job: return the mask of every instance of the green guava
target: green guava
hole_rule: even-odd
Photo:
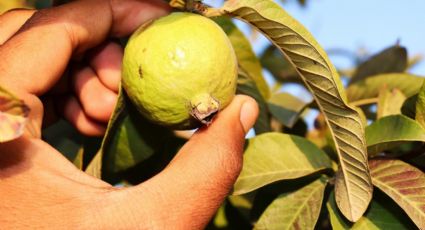
[[[235,95],[237,80],[237,59],[229,39],[221,28],[213,21],[200,15],[190,13],[176,12],[141,27],[133,34],[126,45],[123,62],[123,69],[122,84],[124,89],[131,101],[143,116],[155,123],[177,129],[190,129],[198,127],[202,124],[209,124],[217,112],[227,106]]]

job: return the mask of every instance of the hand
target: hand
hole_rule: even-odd
[[[0,221],[2,228],[9,229],[29,228],[70,229],[199,229],[205,226],[230,190],[242,167],[242,154],[245,133],[253,126],[259,111],[254,99],[238,95],[229,106],[220,113],[212,125],[196,132],[167,167],[160,173],[142,184],[130,188],[120,189],[87,175],[76,168],[58,152],[42,140],[25,136],[11,142],[0,144]],[[43,101],[38,98],[59,94],[65,99],[58,111],[82,132],[88,135],[101,135],[113,108],[120,76],[121,48],[107,39],[127,36],[141,24],[151,19],[167,14],[169,10],[166,4],[159,0],[110,0],[84,0],[37,12],[25,10],[13,11],[0,16],[0,85],[14,92],[31,107],[30,122],[34,128],[33,136],[40,134],[44,110],[48,116],[49,105],[56,103],[51,100]],[[72,90],[67,89],[61,77],[71,60],[87,60],[88,66],[79,65],[68,75]]]

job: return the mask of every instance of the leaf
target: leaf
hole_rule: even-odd
[[[94,177],[101,179],[102,175],[102,155],[103,157],[102,151],[98,151],[94,157],[88,165],[85,171],[88,174]]]
[[[269,111],[267,105],[267,103],[264,98],[259,91],[258,88],[253,80],[250,75],[241,68],[239,68],[239,73],[237,85],[237,94],[242,94],[250,96],[255,99],[259,106],[259,115],[255,124],[254,127],[256,134],[260,134],[272,131],[270,123]]]
[[[415,113],[415,119],[424,129],[425,127],[425,83],[424,83],[421,88],[417,97]]]
[[[387,150],[401,144],[401,143],[415,141],[421,141],[425,142],[425,131],[418,123],[411,119],[403,115],[392,115],[380,119],[376,121],[366,128],[366,138],[368,146],[368,150],[369,156],[373,156],[385,150]]]
[[[293,192],[282,194],[271,203],[264,212],[254,227],[254,229],[271,229],[269,230],[278,229],[314,229],[316,223],[320,214],[324,192],[327,182],[323,177]]]
[[[395,88],[399,89],[406,97],[410,97],[419,92],[419,90],[424,82],[424,78],[410,74],[400,73],[395,74],[386,74],[370,77],[362,81],[359,81],[351,85],[347,89],[347,96],[350,102],[372,98],[376,98],[378,95],[381,88],[385,86],[388,90],[392,90]]]
[[[228,0],[222,10],[247,22],[259,30],[277,46],[294,66],[313,95],[321,110],[325,115],[333,136],[340,161],[340,166],[336,186],[338,206],[349,219],[355,221],[364,213],[372,197],[372,188],[367,161],[366,143],[364,139],[364,128],[358,112],[347,104],[345,93],[335,67],[331,64],[326,54],[309,32],[298,22],[290,16],[278,5],[270,0]]]
[[[388,73],[396,73],[405,71],[408,63],[407,52],[406,48],[397,45],[388,48],[377,54],[373,56],[363,63],[359,65],[359,66],[351,79],[350,84],[357,82],[371,76],[379,74]]]
[[[345,219],[339,212],[337,208],[335,200],[334,193],[331,193],[328,201],[326,205],[328,210],[331,224],[333,230],[349,229],[354,230],[366,230],[401,229],[407,229],[412,226],[407,226],[402,222],[400,220],[402,217],[395,212],[399,210],[390,210],[381,203],[373,199],[370,206],[364,216],[362,217],[354,224]]]
[[[425,229],[425,176],[423,172],[399,160],[371,160],[370,164],[372,180],[373,184],[393,199],[409,216],[419,229]]]
[[[380,92],[378,97],[377,110],[377,117],[378,119],[386,116],[392,115],[396,115],[401,113],[401,108],[406,98],[400,90],[396,89],[396,88],[390,91],[391,90],[386,89],[386,87],[383,87]]]
[[[290,128],[294,126],[303,110],[304,110],[309,103],[307,103],[290,94],[286,93],[281,93],[272,95],[268,102],[268,107],[271,114],[278,120],[286,126]]]
[[[262,67],[260,63],[253,50],[249,41],[245,36],[233,23],[230,18],[226,17],[219,17],[214,19],[215,22],[220,25],[229,38],[235,51],[238,60],[238,64],[249,74],[254,81],[264,99],[268,99],[270,95],[270,91],[269,87],[266,82],[262,73]]]
[[[284,59],[283,55],[280,52],[275,46],[271,45],[264,51],[260,59],[262,66],[266,69],[278,80],[285,82],[299,82],[302,80],[298,76],[298,74],[292,65],[288,61]]]
[[[5,89],[0,86],[0,143],[10,141],[15,139],[19,137],[24,133],[25,127],[29,113],[29,107],[21,100]]]
[[[156,153],[160,152],[164,149],[168,142],[172,141],[176,138],[171,130],[151,123],[141,116],[131,103],[122,89],[119,94],[117,105],[108,126],[106,134],[102,144],[102,151],[104,155],[106,165],[105,166],[108,171],[117,172],[125,170],[147,159]]]
[[[233,195],[243,194],[254,190],[268,184],[281,180],[292,179],[302,177],[319,171],[327,168],[331,168],[331,162],[326,154],[312,143],[305,139],[297,136],[288,135],[280,133],[266,133],[255,137],[249,140],[244,155],[244,165],[241,173],[234,186]]]

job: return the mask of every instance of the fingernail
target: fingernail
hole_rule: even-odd
[[[241,107],[240,116],[240,120],[244,129],[245,133],[246,133],[252,128],[255,123],[257,116],[258,111],[258,107],[256,103],[253,101],[245,101]]]

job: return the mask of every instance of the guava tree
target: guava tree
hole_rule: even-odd
[[[363,61],[353,71],[337,70],[329,59],[327,54],[307,30],[272,0],[228,0],[219,8],[212,8],[199,1],[171,0],[170,5],[181,11],[189,11],[213,18],[229,37],[237,57],[239,70],[237,93],[251,96],[258,102],[261,112],[254,129],[256,135],[247,141],[244,156],[244,167],[230,195],[207,228],[214,229],[381,229],[425,229],[425,147],[425,88],[423,78],[409,73],[409,69],[416,60],[409,59],[405,48],[397,44]],[[43,137],[60,150],[80,169],[116,185],[129,186],[145,180],[164,168],[176,152],[187,140],[191,133],[172,130],[150,122],[142,116],[126,96],[121,96],[109,124],[107,134],[102,138],[89,138],[79,135],[66,122],[60,122],[45,130]],[[0,116],[7,117],[10,122],[0,124],[0,141],[6,141],[17,137],[23,132],[26,113],[25,105],[5,89],[0,89]],[[259,58],[255,55],[249,41],[231,19],[241,20],[269,39],[271,44]],[[315,100],[308,102],[294,95],[280,92],[280,87],[288,83],[298,84],[308,89]],[[312,128],[308,130],[305,114],[311,110],[319,111]],[[267,85],[262,72],[263,68],[269,70],[277,82],[275,86]],[[346,80],[347,84],[342,84],[340,75]]]

